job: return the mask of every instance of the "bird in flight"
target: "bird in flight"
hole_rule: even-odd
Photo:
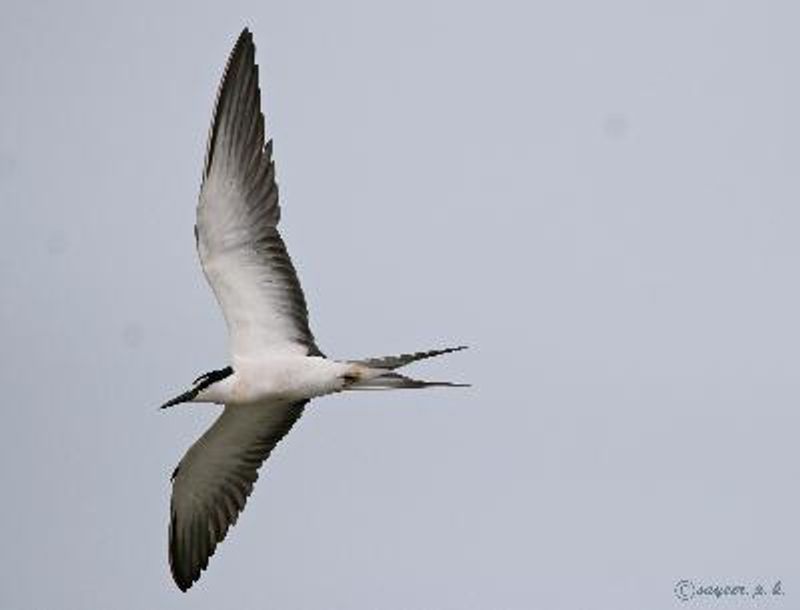
[[[244,28],[229,57],[218,92],[210,131],[195,224],[195,240],[202,268],[222,310],[228,327],[231,365],[200,375],[187,391],[163,404],[162,408],[188,402],[218,403],[225,406],[219,418],[189,449],[173,472],[169,533],[169,562],[174,581],[183,592],[192,587],[243,508],[256,480],[260,466],[296,422],[311,398],[342,391],[457,386],[464,384],[421,381],[395,372],[411,362],[464,349],[457,347],[359,360],[335,360],[326,357],[316,344],[309,327],[306,303],[300,284],[277,227],[280,215],[271,140],[265,141],[265,125],[260,106],[260,92],[252,33]]]

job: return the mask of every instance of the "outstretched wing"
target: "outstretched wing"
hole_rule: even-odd
[[[251,33],[245,28],[237,41],[228,61],[218,94],[210,133],[197,214],[196,234],[198,251],[204,272],[221,307],[229,329],[231,352],[235,358],[257,358],[266,352],[283,351],[302,354],[320,355],[309,327],[305,299],[296,273],[277,228],[280,215],[271,140],[265,144],[255,51]]]
[[[242,510],[257,478],[260,466],[301,415],[307,400],[291,404],[256,403],[247,405],[227,406],[217,420],[187,452],[174,472],[169,533],[169,560],[173,578],[180,589],[185,592],[200,576],[218,543],[222,541]]]

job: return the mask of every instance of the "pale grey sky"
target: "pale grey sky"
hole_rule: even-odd
[[[0,287],[0,384],[5,402],[0,448],[2,548],[0,552],[0,607],[9,609],[162,608],[461,610],[685,608],[672,591],[677,580],[733,585],[782,580],[786,595],[770,607],[792,608],[799,602],[800,426],[800,171],[798,3],[720,1],[493,3],[403,2],[56,3],[6,0],[0,25]],[[284,236],[302,278],[319,346],[334,357],[357,357],[468,343],[474,349],[415,368],[421,376],[473,382],[471,390],[348,395],[319,399],[269,460],[247,509],[198,584],[184,596],[172,584],[166,560],[170,471],[216,413],[209,405],[157,412],[155,407],[205,370],[226,364],[225,327],[195,258],[192,225],[208,123],[224,60],[243,25],[253,29],[282,196]],[[699,600],[706,607],[752,607],[757,601]]]

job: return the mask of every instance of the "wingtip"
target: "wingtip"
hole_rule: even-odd
[[[168,558],[171,573],[175,584],[182,593],[186,593],[200,577],[201,569],[194,573],[190,570],[182,569],[178,556],[176,554],[177,543],[176,520],[177,516],[173,509],[171,516],[169,531],[169,554]]]
[[[194,578],[190,575],[182,575],[173,570],[172,573],[174,582],[177,588],[183,593],[187,593],[190,588],[199,580],[199,574]]]
[[[253,35],[251,31],[248,26],[244,26],[239,35],[237,39],[237,46],[244,44],[253,44]]]
[[[232,70],[231,66],[237,63],[239,57],[247,53],[250,48],[254,49],[255,47],[253,36],[251,31],[246,25],[241,31],[237,38],[229,55],[229,56],[225,71],[227,75],[229,70]],[[223,75],[223,82],[225,78],[225,75]]]

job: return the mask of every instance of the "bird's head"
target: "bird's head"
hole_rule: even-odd
[[[211,386],[216,383],[232,375],[233,371],[231,367],[225,367],[225,368],[205,373],[193,381],[192,385],[188,390],[169,400],[160,406],[161,409],[188,402],[215,402],[217,401]]]

